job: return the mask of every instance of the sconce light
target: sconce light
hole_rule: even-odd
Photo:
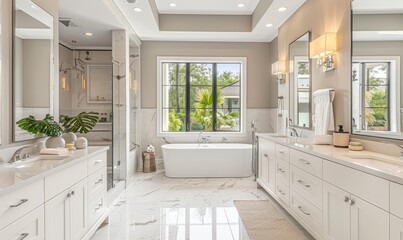
[[[61,82],[61,86],[62,90],[67,91],[69,90],[68,81],[66,78],[67,77],[62,77]]]
[[[278,61],[272,64],[272,75],[276,75],[277,76],[277,80],[280,84],[284,84],[286,79],[286,62],[281,60],[282,61]]]
[[[310,58],[316,58],[317,60],[317,66],[322,66],[324,72],[332,70],[336,69],[335,68],[334,53],[336,52],[337,44],[337,37],[336,33],[325,33],[311,42],[310,45]]]
[[[86,79],[85,79],[83,74],[82,73],[81,80],[81,87],[84,91],[86,88]]]

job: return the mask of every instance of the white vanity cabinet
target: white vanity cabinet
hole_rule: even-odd
[[[59,166],[59,170],[48,168],[42,174],[41,178],[37,177],[32,183],[27,183],[22,187],[0,196],[0,240],[7,240],[23,239],[36,240],[74,240],[89,239],[94,232],[106,218],[108,214],[106,200],[107,193],[106,178],[106,148],[98,147],[88,153],[87,150],[78,151],[71,157],[70,162],[66,162],[64,166]]]
[[[326,157],[325,151],[319,148],[320,154],[311,149],[300,149],[294,145],[281,142],[277,139],[259,137],[259,174],[258,183],[292,215],[315,239],[336,240],[403,240],[403,185],[391,181],[382,177],[376,176],[365,171],[361,171],[344,164],[342,160],[338,161],[332,156]],[[276,164],[275,181],[276,188],[274,192],[268,187],[270,180],[266,174],[270,175],[268,161],[262,161],[265,155],[274,156]],[[329,154],[333,149],[329,146]]]
[[[88,225],[87,214],[84,214],[88,211],[87,190],[87,179],[84,179],[70,188],[62,192],[58,195],[45,203],[45,217],[46,233],[45,235],[47,240],[57,240],[80,239],[83,237],[86,232]]]
[[[275,183],[276,177],[276,165],[275,148],[275,144],[272,142],[268,141],[264,139],[259,139],[259,170],[258,179],[261,185],[267,189],[265,190],[271,191],[269,192],[275,193],[275,189],[276,187]]]

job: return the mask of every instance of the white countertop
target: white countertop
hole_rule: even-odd
[[[400,161],[398,157],[367,151],[352,151],[347,148],[339,148],[328,145],[314,145],[306,140],[297,138],[281,138],[277,137],[273,134],[263,133],[258,133],[257,136],[261,138],[266,139],[284,146],[310,154],[339,164],[383,178],[403,185],[403,166],[387,162],[368,159],[355,159],[347,157],[356,155],[365,156],[370,156],[373,158],[382,159],[386,159],[399,162]]]
[[[0,196],[4,195],[21,187],[25,186],[52,174],[58,171],[62,170],[82,161],[85,161],[89,157],[97,154],[107,150],[109,147],[95,147],[91,146],[86,149],[70,151],[68,157],[62,160],[39,160],[32,162],[27,161],[26,163],[22,162],[12,164],[6,163],[0,164]],[[32,158],[36,158],[33,155]]]

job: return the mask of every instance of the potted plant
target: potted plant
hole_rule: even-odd
[[[46,147],[50,148],[65,147],[65,140],[61,137],[63,130],[59,124],[55,120],[54,122],[54,117],[49,114],[46,114],[45,118],[41,120],[37,120],[34,116],[31,115],[16,122],[17,126],[22,129],[27,131],[33,134],[43,134],[49,137],[46,141]]]
[[[60,123],[64,129],[64,134],[61,136],[64,138],[67,143],[74,143],[77,139],[77,137],[75,133],[87,133],[91,131],[95,126],[97,123],[99,119],[99,113],[95,112],[82,112],[75,116],[69,116],[65,115],[60,117]]]

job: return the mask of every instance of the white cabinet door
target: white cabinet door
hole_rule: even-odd
[[[323,187],[323,238],[326,240],[350,240],[350,203],[349,205],[350,194],[328,183],[324,182]]]
[[[58,195],[45,203],[45,240],[70,240],[70,232],[69,225],[70,215],[69,198],[70,190],[68,189]]]
[[[71,195],[69,199],[70,205],[70,232],[71,240],[76,240],[81,239],[84,234],[86,233],[88,224],[88,211],[87,188],[87,179],[85,179],[71,187],[70,191]]]
[[[390,215],[390,240],[403,240],[403,219],[401,219],[393,215]]]
[[[379,240],[383,239],[388,240],[389,238],[389,213],[359,198],[352,195],[351,206],[351,240]]]
[[[267,186],[268,178],[268,154],[263,152],[264,151],[259,151],[259,176],[260,180],[262,180]]]
[[[268,172],[267,180],[268,184],[267,185],[272,192],[275,193],[276,191],[276,182],[275,184],[276,178],[276,169],[277,171],[276,164],[276,160],[274,156],[269,155],[268,158],[268,167],[267,174]]]

